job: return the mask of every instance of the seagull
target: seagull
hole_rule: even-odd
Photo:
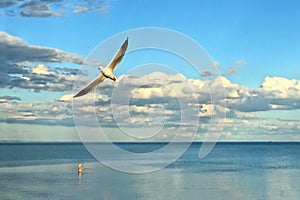
[[[121,61],[124,56],[128,46],[128,36],[125,41],[115,54],[114,56],[107,66],[104,68],[101,66],[98,67],[101,73],[93,80],[89,83],[80,91],[75,95],[72,97],[74,98],[82,96],[88,93],[103,82],[106,78],[108,78],[114,81],[116,81],[116,77],[114,76],[113,72],[118,65]]]

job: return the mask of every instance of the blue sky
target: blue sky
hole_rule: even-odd
[[[251,115],[259,115],[258,118],[248,118],[243,120],[252,121],[258,128],[252,131],[259,132],[259,117],[269,118],[275,114],[275,116],[287,116],[290,111],[293,118],[288,120],[298,120],[298,106],[291,108],[285,108],[286,102],[293,101],[297,106],[299,101],[297,83],[291,85],[294,79],[299,81],[300,67],[300,47],[300,15],[299,10],[300,4],[297,0],[279,1],[266,0],[262,1],[235,1],[231,0],[217,1],[202,0],[198,1],[161,1],[155,0],[117,1],[96,1],[92,4],[85,0],[71,1],[66,0],[54,2],[50,1],[21,1],[14,3],[9,0],[5,0],[0,5],[0,31],[25,41],[28,45],[59,49],[65,52],[85,57],[98,44],[116,34],[130,29],[146,27],[159,27],[171,29],[182,33],[193,39],[203,47],[214,61],[220,65],[220,73],[233,84],[227,87],[232,88],[245,86],[252,95],[264,83],[268,86],[279,82],[273,78],[266,81],[265,77],[278,77],[285,78],[282,84],[287,84],[289,88],[295,87],[295,95],[291,97],[290,92],[280,96],[281,99],[270,99],[271,94],[262,92],[264,98],[271,102],[269,107],[273,106],[276,110],[275,112],[271,109],[254,110]],[[23,102],[41,102],[45,103],[58,100],[62,96],[71,92],[69,91],[56,91],[52,93],[47,90],[41,89],[38,93],[33,91],[34,86],[29,88],[18,86],[11,89],[11,85],[1,85],[3,96],[21,96],[21,101],[7,101],[13,104],[19,104]],[[45,70],[54,66],[71,68],[79,64],[74,57],[49,64],[45,61],[30,61],[30,68],[33,68],[42,63],[46,68],[41,67],[36,69]],[[43,125],[47,125],[46,121],[40,119],[35,122],[21,120],[15,123],[30,123],[41,126],[41,120]],[[185,72],[186,78],[194,78],[192,73]],[[35,6],[39,6],[41,12],[34,12]],[[13,139],[13,137],[7,137],[1,132],[3,139]],[[55,75],[48,72],[40,75]],[[264,122],[268,125],[272,123],[272,120]],[[237,109],[237,112],[244,112],[244,109]],[[228,104],[233,108],[237,103]],[[238,120],[235,113],[233,120]],[[251,140],[254,136],[245,137]],[[6,114],[2,114],[4,124],[4,119]],[[277,108],[282,104],[284,108]],[[290,140],[297,136],[292,135]],[[296,130],[299,125],[295,123]],[[74,129],[69,129],[70,134]],[[126,68],[130,64],[122,66]],[[0,54],[6,55],[4,51]],[[277,103],[282,100],[284,103]],[[242,140],[242,137],[235,137]],[[231,70],[235,73],[227,72]],[[241,130],[237,127],[237,132]],[[66,133],[66,127],[63,126]],[[268,91],[272,91],[269,87]]]
[[[174,3],[157,1],[113,1],[105,3],[107,7],[105,13],[93,12],[78,14],[70,14],[65,17],[59,17],[39,18],[33,17],[7,16],[3,13],[0,19],[0,28],[13,35],[20,37],[30,44],[53,47],[85,56],[100,42],[117,33],[130,29],[150,26],[155,26],[173,29],[183,33],[194,39],[205,48],[211,57],[216,60],[225,68],[232,66],[236,60],[245,60],[248,65],[240,70],[239,75],[233,75],[230,79],[249,86],[257,87],[266,75],[275,76],[284,76],[290,78],[299,78],[298,71],[300,50],[298,46],[299,42],[299,6],[297,1],[280,2],[268,1],[199,1],[183,3],[179,2]],[[250,76],[255,72],[256,76]]]
[[[95,45],[113,35],[129,29],[152,26],[174,29],[191,37],[204,47],[212,58],[217,61],[225,68],[232,66],[236,60],[245,60],[249,65],[240,69],[239,75],[233,75],[230,79],[249,86],[258,86],[266,75],[277,76],[283,75],[289,78],[299,78],[299,59],[300,51],[298,46],[299,42],[299,6],[297,1],[276,2],[272,1],[189,1],[184,3],[180,2],[171,3],[167,1],[113,1],[104,3],[108,10],[103,13],[93,12],[78,14],[69,13],[66,17],[31,18],[17,16],[13,17],[7,16],[3,13],[0,19],[0,28],[23,39],[30,44],[53,47],[86,56]],[[256,76],[250,76],[255,72]]]

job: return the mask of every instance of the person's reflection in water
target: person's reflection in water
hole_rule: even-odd
[[[82,173],[78,173],[78,184],[81,184],[81,181]]]

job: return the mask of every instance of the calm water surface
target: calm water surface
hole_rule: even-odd
[[[0,199],[110,199],[244,199],[300,199],[300,143],[219,143],[205,159],[199,160],[198,155],[200,144],[194,143],[182,157],[166,168],[156,172],[141,174],[128,174],[111,169],[97,162],[85,149],[81,144],[0,144]],[[165,144],[125,144],[118,144],[125,149],[137,152],[144,152],[161,147]],[[77,163],[82,163],[85,168],[84,173],[79,177],[77,173]],[[159,161],[144,162],[151,164],[159,163]]]

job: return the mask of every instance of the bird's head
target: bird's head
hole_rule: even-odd
[[[98,71],[99,69],[102,73],[104,70],[103,66],[99,66],[98,69]]]

